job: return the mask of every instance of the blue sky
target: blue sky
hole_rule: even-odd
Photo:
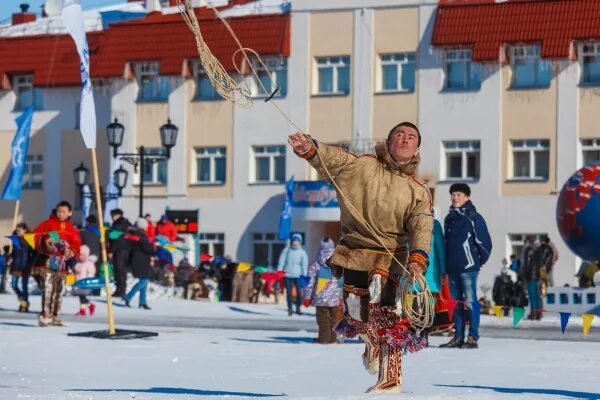
[[[20,12],[19,4],[24,3],[30,4],[30,12],[34,12],[39,14],[41,7],[45,0],[0,0],[0,23],[10,18],[13,12]],[[122,3],[127,0],[82,0],[84,9],[95,8],[102,6]]]

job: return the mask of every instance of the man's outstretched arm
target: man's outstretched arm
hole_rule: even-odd
[[[333,179],[341,173],[346,165],[356,159],[357,156],[338,146],[327,145],[319,142],[301,133],[296,133],[288,136],[288,142],[294,151],[296,155],[307,160],[317,171],[322,178],[329,179],[327,170]]]

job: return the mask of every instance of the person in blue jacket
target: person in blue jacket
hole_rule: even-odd
[[[452,204],[444,224],[446,260],[446,271],[452,297],[459,302],[454,312],[455,335],[451,341],[439,347],[458,348],[477,348],[479,336],[479,312],[473,312],[474,305],[477,301],[477,280],[480,268],[488,261],[492,248],[492,242],[485,221],[470,200],[471,189],[466,183],[457,183],[450,186],[451,200]],[[465,305],[471,312],[471,320],[467,342],[464,341],[465,331]]]
[[[307,276],[308,264],[308,256],[306,252],[302,247],[302,236],[299,234],[293,234],[291,238],[291,246],[287,246],[282,252],[279,259],[277,271],[285,271],[285,280],[287,300],[288,312],[289,317],[293,314],[292,305],[292,286],[296,287],[296,313],[302,316],[301,307],[303,301],[301,292],[300,281],[300,276]]]

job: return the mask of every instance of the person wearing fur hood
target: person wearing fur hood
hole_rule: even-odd
[[[78,281],[89,278],[95,277],[96,273],[96,269],[97,255],[90,255],[90,248],[86,245],[81,245],[80,250],[80,255],[78,261],[74,267],[75,280]],[[89,312],[89,315],[93,315],[95,311],[95,305],[89,301],[87,297],[90,293],[90,290],[77,288],[74,292],[74,294],[78,295],[80,300],[80,310],[75,314],[78,316],[86,316]]]
[[[419,152],[421,137],[418,127],[409,122],[402,122],[391,129],[385,142],[376,145],[375,154],[357,155],[339,146],[323,144],[301,133],[289,135],[288,142],[298,156],[305,159],[325,179],[334,181],[340,207],[341,239],[328,263],[337,279],[343,277],[344,318],[336,325],[336,332],[348,338],[359,336],[367,344],[362,361],[369,373],[378,374],[378,382],[369,388],[367,392],[400,392],[402,387],[401,370],[401,354],[407,350],[413,352],[426,347],[422,339],[407,323],[402,312],[396,305],[396,296],[400,278],[423,274],[428,264],[428,256],[431,244],[433,222],[431,196],[426,184],[416,179],[416,173],[420,160]]]
[[[337,321],[337,310],[341,297],[341,288],[339,288],[337,279],[333,276],[330,268],[326,263],[333,253],[335,245],[332,239],[325,237],[319,242],[319,250],[317,258],[308,268],[309,283],[305,289],[304,300],[304,306],[308,307],[313,304],[316,308],[316,317],[319,330],[318,334],[317,343],[324,344],[332,344],[337,342],[337,336],[333,329]]]

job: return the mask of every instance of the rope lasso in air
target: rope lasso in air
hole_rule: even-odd
[[[404,271],[406,279],[400,279],[398,291],[404,315],[415,329],[422,330],[431,326],[434,318],[434,300],[425,278],[422,274],[413,274],[396,258],[393,252],[388,249],[372,227],[348,199],[344,192],[340,189],[327,167],[317,146],[316,154],[329,180],[348,205],[354,217],[359,219],[367,228],[381,246]],[[177,0],[181,15],[195,37],[201,62],[216,91],[226,99],[245,107],[250,107],[252,103],[250,90],[241,88],[227,73],[217,58],[213,55],[208,46],[203,40],[198,21],[193,9],[191,0]],[[266,72],[270,71],[256,51],[243,46],[228,22],[222,17],[216,8],[208,5],[229,31],[239,48],[232,56],[233,65],[238,73],[242,73],[242,69],[238,65],[235,58],[237,54],[241,52],[250,70],[265,93],[271,93],[267,101],[273,97],[276,91],[268,90],[260,79],[247,53],[253,54]],[[312,138],[299,127],[275,101],[269,101],[292,126],[312,143]]]

